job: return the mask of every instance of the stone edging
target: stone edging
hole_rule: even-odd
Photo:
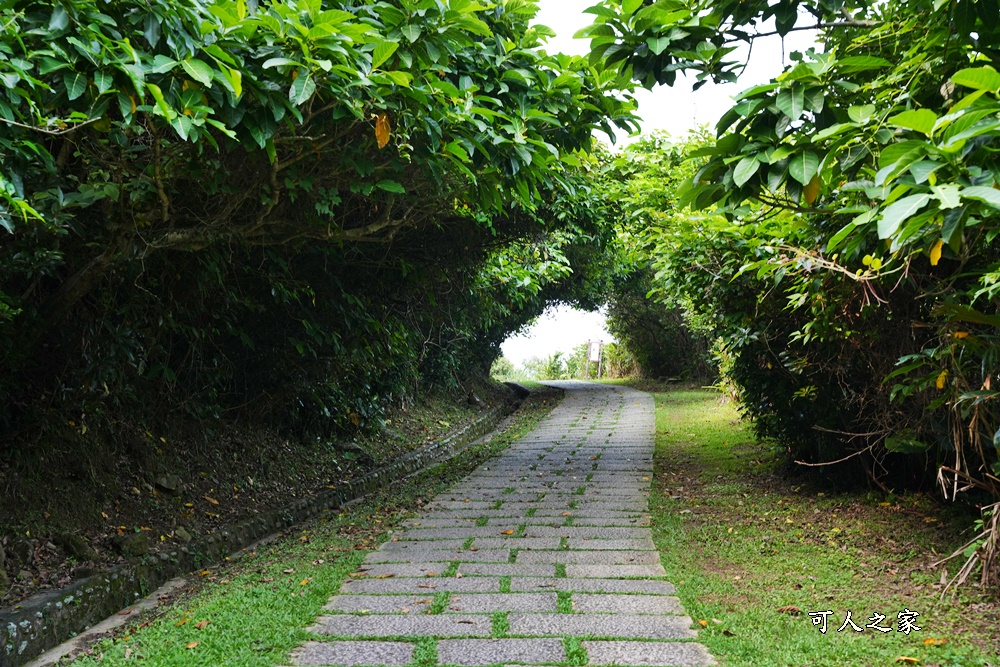
[[[0,667],[18,667],[128,606],[172,577],[219,561],[256,541],[302,522],[332,508],[362,497],[396,480],[407,477],[455,456],[476,440],[491,432],[501,420],[516,408],[516,403],[502,402],[453,431],[445,437],[403,456],[389,464],[331,490],[327,490],[220,530],[178,548],[160,551],[88,577],[60,590],[45,592],[32,597],[12,609],[0,610]]]

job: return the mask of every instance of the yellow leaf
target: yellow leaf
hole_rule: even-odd
[[[311,581],[307,578],[301,581],[299,585],[302,586],[308,585],[310,582]]]
[[[703,627],[707,627],[707,620],[703,619],[702,619],[697,622]]]
[[[969,336],[969,332],[960,331],[954,333],[954,337],[957,339],[963,339],[968,337]]]
[[[206,495],[204,496],[203,496],[205,500],[214,505],[219,505],[219,501],[213,498]]]
[[[895,662],[909,664],[918,664],[922,661],[917,658],[909,656],[900,656],[896,658]]]
[[[936,243],[932,248],[930,252],[930,262],[932,266],[937,266],[941,258],[942,254],[942,250],[944,245],[944,241],[939,239]]]
[[[199,642],[197,641],[192,641],[185,646],[185,649],[192,649],[198,646]]]
[[[202,630],[210,624],[210,620],[202,620],[195,624],[195,628],[198,630]]]
[[[206,576],[210,574],[210,571],[206,569],[206,570],[201,571],[199,574],[200,577],[202,577]]]
[[[379,150],[384,148],[389,144],[391,133],[391,125],[387,114],[383,113],[376,118],[375,132]]]
[[[810,182],[803,188],[803,195],[807,204],[812,205],[819,195],[820,187],[820,181],[818,175],[814,175]]]
[[[948,374],[948,370],[943,370],[938,376],[936,380],[936,386],[938,390],[944,389],[946,382]]]
[[[513,530],[505,530],[507,531],[503,531],[499,534],[506,535],[513,535],[515,531]]]

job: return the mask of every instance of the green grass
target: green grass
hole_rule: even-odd
[[[871,493],[834,493],[803,482],[797,485],[778,474],[780,456],[767,445],[756,444],[732,406],[720,403],[719,394],[703,391],[675,391],[656,394],[657,418],[655,473],[651,506],[655,542],[687,612],[702,627],[699,638],[723,665],[839,667],[895,664],[902,655],[919,659],[922,665],[960,666],[997,664],[984,650],[996,650],[996,606],[971,589],[941,602],[939,573],[927,565],[959,544],[962,523],[926,496],[917,495],[885,498]],[[857,625],[864,627],[875,612],[884,614],[893,631],[883,634],[873,630],[837,632],[850,610]],[[915,622],[923,629],[908,635],[896,631],[897,614],[904,609],[920,612]],[[825,636],[812,624],[809,612],[832,611]]]
[[[416,499],[433,497],[528,431],[558,402],[551,395],[545,400],[528,400],[511,427],[489,442],[466,450],[454,459],[414,477],[396,483],[338,513],[331,513],[284,533],[283,537],[197,578],[187,593],[154,614],[121,629],[113,638],[100,642],[73,665],[132,665],[140,656],[145,667],[234,665],[264,667],[288,663],[291,650],[313,637],[305,630],[323,611],[323,607],[351,572],[355,572],[368,551],[378,546],[408,514]],[[429,665],[437,662],[433,642],[418,643],[414,664]],[[447,598],[436,599],[432,610],[439,610]]]

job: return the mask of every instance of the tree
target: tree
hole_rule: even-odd
[[[983,529],[969,554],[983,563],[983,581],[998,577],[993,517],[998,509],[1000,394],[992,387],[998,349],[996,238],[1000,230],[996,145],[1000,128],[997,3],[993,0],[891,3],[777,2],[698,2],[606,0],[593,8],[592,58],[644,84],[673,83],[677,70],[693,71],[699,80],[733,80],[740,64],[725,60],[736,42],[753,42],[760,20],[774,18],[778,34],[809,27],[819,29],[824,52],[808,51],[773,82],[744,91],[718,125],[718,139],[699,153],[704,163],[679,195],[680,204],[717,213],[735,225],[725,233],[745,265],[732,273],[750,290],[723,310],[749,317],[736,363],[750,410],[790,439],[807,423],[820,423],[815,407],[846,399],[865,408],[856,414],[850,440],[829,439],[822,458],[865,455],[889,470],[905,468],[909,452],[931,452],[950,498],[962,487],[989,500]],[[804,408],[780,412],[793,398]]]

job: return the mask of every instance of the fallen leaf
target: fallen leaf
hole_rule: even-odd
[[[504,535],[513,535],[515,531],[513,530],[505,530],[507,531],[503,531],[499,534]]]
[[[389,143],[391,135],[391,126],[387,113],[382,113],[376,118],[375,133],[379,149],[385,148]]]
[[[184,619],[175,624],[177,627],[185,625],[188,621],[190,619]]]
[[[214,505],[219,505],[219,501],[206,495],[204,496],[203,496],[205,500]]]
[[[420,599],[422,600],[417,600],[412,603],[413,604],[432,604],[433,600],[429,599]]]
[[[912,664],[918,664],[922,661],[917,658],[909,656],[900,656],[896,658],[895,662],[899,663]]]
[[[928,638],[923,641],[923,645],[929,646],[933,646],[942,645],[948,643],[948,639],[944,638]]]
[[[425,573],[426,578],[427,577],[432,577],[437,576],[438,573],[433,571],[429,571]]]
[[[117,615],[122,616],[127,616],[131,614],[133,610],[131,609],[133,608],[128,608],[118,612]]]
[[[304,586],[310,583],[310,579],[306,578],[301,581],[299,585],[302,586]]]
[[[210,570],[204,570],[200,572],[199,573],[198,577],[204,577],[209,575],[210,574]]]
[[[210,620],[202,620],[195,624],[195,628],[198,630],[202,630],[210,624]]]
[[[784,606],[777,608],[775,612],[782,613],[786,613],[793,616],[797,616],[801,614],[802,610],[796,606],[792,605]]]
[[[568,512],[562,512],[561,516],[572,516],[572,512]]]
[[[192,641],[185,646],[185,649],[193,649],[200,644],[199,643],[198,641]]]
[[[285,574],[290,574],[295,572],[294,568],[290,568],[283,570],[284,575]]]
[[[384,574],[380,574],[375,577],[377,579],[385,579],[394,577],[396,575],[393,573],[382,573]]]
[[[418,588],[429,589],[436,589],[436,585],[424,584],[418,584]]]
[[[697,622],[703,627],[707,627],[707,620],[703,619],[702,619]]]

